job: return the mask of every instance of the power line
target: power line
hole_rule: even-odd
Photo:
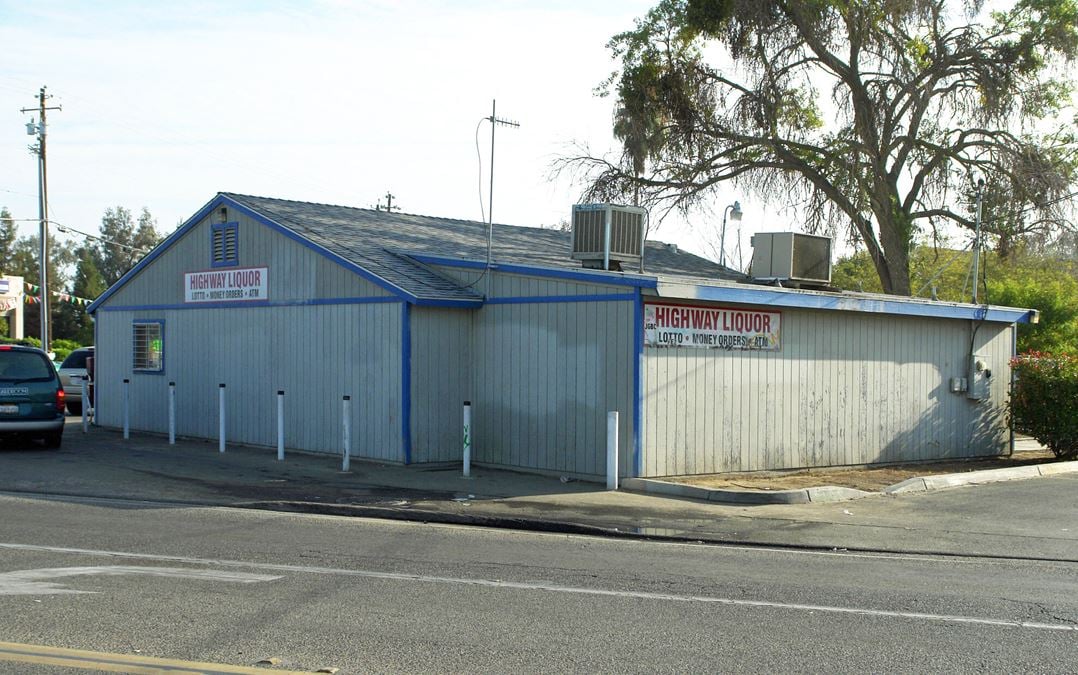
[[[120,247],[138,253],[144,254],[149,253],[149,249],[142,249],[134,246],[87,233],[69,226],[64,225],[54,220],[48,220],[47,223],[56,227],[59,232],[67,233],[71,232],[82,236],[91,239],[105,243],[109,245]],[[4,221],[15,222],[39,222],[39,219],[11,219],[5,218]]]

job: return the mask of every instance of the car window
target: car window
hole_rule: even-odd
[[[49,380],[56,377],[54,367],[44,355],[34,352],[12,351],[0,351],[0,380],[17,380],[21,381],[42,380]]]
[[[86,368],[86,362],[89,352],[82,350],[76,350],[71,352],[61,365],[61,368]]]

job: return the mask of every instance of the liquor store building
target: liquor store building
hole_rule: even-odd
[[[462,402],[472,403],[473,461],[477,464],[596,480],[605,475],[606,413],[619,411],[620,476],[643,477],[901,462],[1003,454],[1010,446],[1005,414],[1017,325],[1036,316],[1028,310],[841,292],[798,290],[754,283],[743,275],[664,243],[645,242],[641,267],[623,271],[589,268],[573,257],[572,233],[495,224],[488,265],[486,223],[219,193],[94,303],[97,355],[97,423],[111,427],[123,426],[125,385],[131,429],[167,433],[169,382],[175,382],[177,434],[216,440],[220,384],[226,385],[227,442],[275,447],[277,390],[285,391],[285,443],[288,448],[340,454],[344,395],[349,397],[352,458],[424,466],[462,461]]]

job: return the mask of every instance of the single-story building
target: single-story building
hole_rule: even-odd
[[[14,339],[20,339],[24,337],[24,316],[23,311],[25,300],[24,282],[23,277],[3,275],[0,279],[0,315],[7,320],[7,337]]]
[[[341,453],[342,397],[350,396],[353,457],[406,464],[452,463],[462,460],[462,402],[471,401],[474,463],[594,480],[605,475],[606,412],[620,411],[621,476],[640,477],[884,463],[996,455],[1009,449],[1005,409],[1017,324],[1036,315],[1028,310],[766,285],[670,245],[648,241],[631,269],[577,255],[572,232],[495,224],[489,237],[486,223],[219,193],[92,304],[97,346],[97,423],[122,427],[126,385],[131,429],[163,433],[168,429],[168,384],[175,382],[177,434],[217,439],[220,384],[225,386],[228,442],[275,447],[277,390],[285,391],[285,446],[316,452]]]

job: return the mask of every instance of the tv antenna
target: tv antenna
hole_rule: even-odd
[[[490,179],[490,185],[488,195],[488,206],[487,210],[488,220],[487,247],[487,259],[484,274],[488,274],[491,264],[493,224],[492,203],[493,197],[494,169],[495,130],[498,125],[516,128],[521,126],[517,121],[496,117],[496,100],[492,99],[492,112],[490,116],[483,119],[490,122],[491,126]],[[486,290],[485,295],[489,297],[490,283],[488,276],[486,283]]]
[[[388,190],[385,196],[386,200],[386,204],[384,205],[379,201],[374,208],[378,211],[394,212],[394,211],[398,212],[401,210],[399,206],[394,205],[393,200],[397,197],[390,192]]]

